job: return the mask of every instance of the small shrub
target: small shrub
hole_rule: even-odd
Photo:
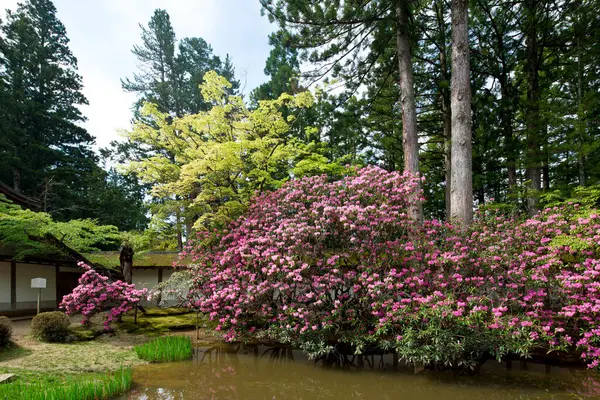
[[[8,317],[2,316],[0,316],[0,348],[2,348],[7,347],[10,342],[12,333],[12,330],[11,323]]]
[[[65,314],[58,311],[53,312],[47,312],[41,313],[35,316],[32,321],[31,326],[32,335],[37,339],[47,342],[65,342],[69,334],[70,318]]]
[[[112,373],[103,374],[99,376],[95,374],[86,376],[72,377],[65,381],[60,380],[48,381],[25,382],[19,381],[11,383],[0,385],[0,399],[28,400],[37,399],[86,400],[109,399],[119,395],[127,391],[131,388],[132,378],[132,372],[130,368],[122,368]]]
[[[135,351],[140,358],[150,362],[164,362],[185,360],[191,358],[193,354],[191,339],[186,336],[168,336],[156,338],[147,343],[135,347]]]

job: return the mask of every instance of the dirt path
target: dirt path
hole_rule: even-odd
[[[15,321],[11,321],[12,331],[13,329],[13,338],[17,339],[21,339],[25,336],[30,334],[30,329],[31,319],[22,319]]]
[[[11,325],[13,329],[13,338],[16,340],[22,339],[26,336],[30,335],[30,327],[33,316],[29,318],[20,318],[15,320],[11,320]],[[70,317],[71,324],[78,324],[81,318],[79,317]]]

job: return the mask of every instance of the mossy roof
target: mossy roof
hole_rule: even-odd
[[[179,252],[141,252],[139,253],[135,253],[133,259],[133,268],[164,267],[171,267],[174,265],[186,265],[188,260],[179,260]],[[84,254],[91,262],[112,268],[120,266],[119,256],[121,252],[117,251],[104,251],[100,252],[86,253]]]

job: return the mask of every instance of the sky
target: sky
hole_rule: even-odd
[[[89,102],[89,106],[82,106],[82,111],[88,119],[83,125],[96,139],[96,147],[106,147],[110,141],[120,138],[116,131],[130,127],[131,106],[135,100],[135,94],[126,93],[121,89],[120,78],[131,77],[136,70],[137,62],[131,51],[133,45],[141,43],[139,23],[146,25],[156,8],[166,9],[178,39],[195,36],[204,38],[212,47],[215,54],[223,58],[229,52],[244,94],[249,94],[252,89],[267,80],[263,70],[269,53],[268,34],[276,28],[260,12],[259,0],[54,0],[58,17],[66,28],[71,50],[78,60],[79,72],[83,79],[83,91]],[[4,20],[4,9],[15,9],[18,0],[0,0],[1,15]]]

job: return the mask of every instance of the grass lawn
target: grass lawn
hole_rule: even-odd
[[[125,316],[122,323],[115,325],[115,333],[98,335],[101,324],[101,318],[94,318],[92,329],[84,328],[77,324],[71,326],[72,331],[79,340],[71,343],[46,343],[38,341],[28,335],[27,322],[23,321],[15,324],[22,324],[13,338],[13,345],[7,349],[0,350],[0,373],[11,373],[16,375],[16,381],[7,385],[16,385],[29,384],[40,387],[97,377],[104,373],[116,371],[123,367],[129,367],[148,362],[139,358],[133,347],[146,343],[150,338],[167,335],[172,331],[195,338],[196,314],[185,309],[165,309],[149,308],[147,314],[138,313],[138,325],[133,323],[133,314]],[[200,342],[209,343],[219,341],[210,323],[201,316],[200,323]]]
[[[0,371],[7,369],[26,369],[32,371],[49,371],[59,373],[100,372],[117,369],[122,365],[127,366],[142,362],[133,351],[133,347],[146,341],[146,337],[117,333],[114,337],[102,336],[92,341],[77,342],[64,344],[39,342],[33,339],[25,338],[17,341],[16,345],[9,349],[0,352]]]
[[[69,391],[75,392],[89,390],[91,385],[97,385],[99,381],[106,378],[106,374],[144,362],[138,358],[134,350],[134,346],[146,342],[146,337],[117,332],[114,336],[103,335],[92,341],[82,341],[64,344],[40,342],[28,336],[15,337],[15,342],[11,347],[0,351],[0,373],[9,373],[17,375],[15,380],[2,385],[0,395],[9,393],[12,399],[18,393],[22,393],[23,398],[30,396],[42,398],[50,394],[52,390],[58,391],[58,396],[68,398]],[[34,390],[28,392],[27,388]],[[44,395],[45,390],[49,392]]]

